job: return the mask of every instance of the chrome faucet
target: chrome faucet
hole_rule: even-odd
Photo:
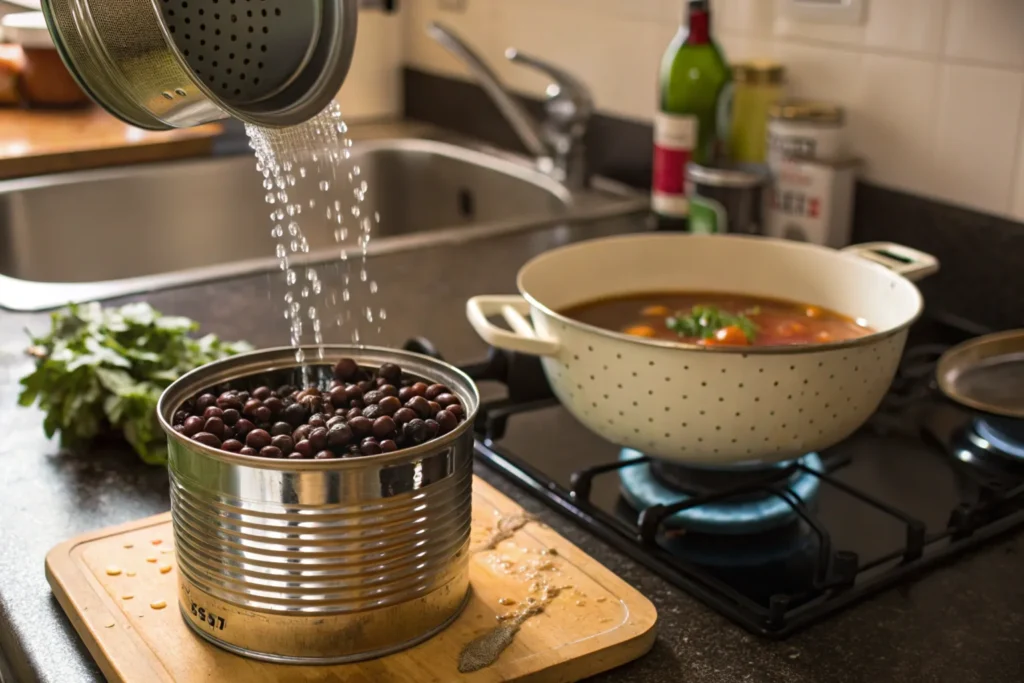
[[[482,58],[449,28],[435,22],[428,26],[428,34],[465,63],[472,74],[491,98],[529,151],[535,157],[538,168],[570,188],[575,189],[588,185],[589,179],[583,139],[594,110],[594,104],[590,89],[573,75],[554,65],[511,48],[504,53],[509,60],[538,70],[551,77],[553,81],[546,89],[545,120],[539,123],[526,109]]]

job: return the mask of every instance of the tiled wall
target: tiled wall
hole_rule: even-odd
[[[867,0],[867,20],[857,27],[793,22],[782,13],[782,0],[713,0],[717,35],[729,58],[774,57],[788,65],[790,94],[834,100],[849,108],[849,144],[866,161],[864,176],[874,183],[1024,221],[1024,0]],[[622,116],[649,121],[656,103],[656,76],[661,55],[676,29],[684,0],[406,0],[403,12],[403,46],[406,65],[432,72],[467,77],[463,66],[427,37],[422,28],[431,20],[443,21],[465,36],[516,89],[540,96],[546,83],[543,77],[503,60],[503,50],[510,45],[546,57],[573,71],[593,87],[600,110]]]

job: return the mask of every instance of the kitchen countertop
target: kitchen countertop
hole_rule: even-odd
[[[145,131],[123,123],[97,106],[74,110],[0,109],[0,179],[5,179],[118,165],[158,161],[211,154],[215,138],[224,130],[218,123],[194,128],[161,132]]]
[[[881,594],[783,642],[770,642],[750,635],[513,487],[499,476],[478,465],[478,473],[643,592],[659,609],[659,637],[652,651],[643,658],[594,680],[630,683],[731,683],[737,681],[793,683],[948,681],[958,683],[1019,681],[1024,665],[1024,533],[1005,537],[914,582]],[[47,316],[3,313],[0,317],[0,534],[0,646],[20,680],[64,683],[100,680],[100,674],[49,590],[43,571],[44,555],[57,542],[84,532],[168,510],[167,478],[163,470],[145,467],[125,450],[102,446],[81,455],[62,455],[43,437],[39,412],[16,408],[17,381],[32,365],[23,354],[25,326],[38,330],[47,326]],[[415,334],[430,337],[449,360],[457,363],[478,359],[486,349],[463,318],[464,301],[470,294],[514,292],[514,273],[530,256],[570,240],[640,229],[637,219],[621,219],[586,225],[553,227],[455,246],[380,256],[371,260],[370,273],[382,286],[375,302],[389,310],[383,337],[369,342],[397,345]],[[262,275],[147,295],[145,299],[164,312],[190,316],[202,322],[204,330],[266,346],[284,344],[287,331],[279,313],[277,277]]]

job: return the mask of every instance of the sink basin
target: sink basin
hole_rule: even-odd
[[[244,155],[40,177],[0,183],[0,307],[16,310],[43,310],[75,301],[95,300],[277,268],[269,204],[252,156]],[[368,191],[360,207],[362,217],[379,215],[369,252],[415,248],[436,240],[466,240],[562,220],[579,220],[640,210],[646,205],[637,195],[591,190],[574,194],[521,159],[432,139],[397,138],[355,143],[352,164],[360,169],[354,183],[366,180]],[[314,262],[337,258],[341,249],[336,241],[338,224],[324,213],[337,200],[347,214],[355,200],[347,166],[325,194],[316,188],[307,197],[289,189],[304,210],[298,218],[311,250],[302,260]],[[357,222],[348,214],[346,244],[356,249]]]

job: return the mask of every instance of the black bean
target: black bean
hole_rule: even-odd
[[[315,457],[316,460],[336,459],[336,457],[333,452],[328,450],[324,450],[317,453]]]
[[[223,410],[234,409],[241,412],[246,400],[242,400],[239,394],[235,392],[225,392],[216,399],[216,405]]]
[[[427,438],[427,429],[425,421],[421,419],[415,419],[403,425],[403,436],[412,443],[417,445],[423,443]]]
[[[273,392],[269,387],[265,386],[261,386],[256,389],[252,392],[252,397],[260,400],[264,401],[272,396]]]
[[[284,410],[284,402],[279,398],[273,396],[264,401],[264,405],[270,410],[273,415],[277,415]]]
[[[258,451],[253,448],[247,446],[242,448],[239,452],[241,454],[250,456],[254,456],[258,455]]]
[[[433,384],[428,387],[425,393],[425,397],[429,400],[436,400],[437,396],[447,393],[450,393],[448,388],[441,384]]]
[[[266,405],[262,405],[253,411],[252,416],[258,423],[269,423],[273,416],[272,410]]]
[[[222,440],[228,440],[234,438],[235,434],[234,429],[225,425],[222,430]]]
[[[454,415],[461,421],[465,416],[465,411],[462,405],[458,403],[449,405],[446,409]]]
[[[374,420],[383,415],[383,413],[378,405],[370,405],[362,409],[362,415],[370,420]]]
[[[352,358],[343,358],[336,363],[332,372],[337,380],[347,381],[355,376],[359,369],[358,365]]]
[[[268,432],[262,429],[254,429],[247,434],[245,442],[247,446],[259,450],[271,444],[272,438]]]
[[[418,417],[415,411],[407,407],[403,407],[394,412],[393,418],[400,425],[404,424]]]
[[[293,440],[297,442],[308,439],[308,436],[312,429],[310,426],[303,424],[296,428],[292,433]]]
[[[219,417],[211,417],[206,420],[203,431],[212,434],[222,441],[224,438],[224,432],[225,426],[222,419]]]
[[[443,407],[435,401],[427,401],[430,408],[430,417],[436,416],[436,415]]]
[[[222,418],[226,425],[233,427],[238,421],[241,416],[238,410],[230,408],[223,411]]]
[[[409,386],[405,386],[400,389],[398,393],[398,397],[403,404],[405,403],[416,395],[415,391]]]
[[[361,380],[356,385],[364,394],[374,389],[376,385],[372,381],[366,380]]]
[[[324,450],[327,446],[327,440],[328,430],[322,427],[319,427],[312,430],[309,436],[308,440],[312,449],[318,452]]]
[[[243,438],[256,428],[254,423],[249,420],[241,417],[234,426],[235,433],[239,438]]]
[[[206,393],[198,397],[196,401],[196,409],[199,411],[205,411],[206,408],[217,404],[217,397],[210,393]]]
[[[381,365],[377,373],[379,377],[384,377],[390,384],[396,384],[400,382],[402,377],[402,370],[397,364],[385,362]]]
[[[294,428],[296,428],[305,422],[308,414],[305,407],[299,403],[293,403],[285,408],[283,412],[283,418]]]
[[[437,421],[433,419],[429,419],[425,421],[427,429],[427,440],[432,439],[439,435],[440,429],[439,425]]]
[[[377,404],[378,407],[384,415],[394,415],[402,406],[400,399],[394,396],[385,396]]]
[[[385,439],[395,433],[397,426],[394,420],[390,417],[385,415],[377,418],[374,422],[372,428],[373,435],[379,439]]]
[[[263,406],[263,402],[257,399],[251,399],[245,403],[242,410],[242,414],[251,418],[254,414],[256,409]]]
[[[382,449],[378,441],[372,437],[368,437],[361,442],[360,447],[360,452],[364,455],[374,455],[382,453]]]
[[[346,415],[346,419],[350,421],[355,418],[362,416],[362,411],[361,407],[353,407],[347,411]]]
[[[307,439],[296,442],[294,447],[295,451],[305,458],[309,458],[313,457],[314,452],[310,443]]]
[[[437,396],[435,400],[442,406],[445,407],[456,404],[460,402],[457,396],[453,394],[449,393],[445,393]]]
[[[296,451],[293,451],[293,452],[287,455],[287,459],[297,460],[300,459],[304,459],[304,456],[300,453]]]
[[[425,396],[426,390],[429,388],[427,384],[421,381],[413,383],[410,387],[417,396]]]
[[[261,457],[270,458],[280,458],[284,456],[280,448],[270,445],[260,449],[259,454]]]
[[[380,394],[385,397],[397,397],[399,392],[398,388],[391,384],[385,384],[376,389]]]
[[[183,426],[185,435],[191,437],[202,431],[205,421],[202,417],[192,416],[185,420]]]
[[[372,432],[372,428],[373,424],[371,420],[363,416],[361,416],[350,420],[349,425],[355,437],[362,438],[369,436]]]
[[[238,392],[237,391],[236,396],[241,406],[252,397],[250,393],[246,391]]]
[[[221,441],[216,435],[206,432],[199,432],[192,437],[193,440],[204,445],[214,448],[219,448],[221,445]]]
[[[291,453],[294,449],[294,439],[289,435],[278,435],[272,437],[271,445],[277,447],[283,453]]]
[[[333,405],[338,406],[347,405],[348,400],[347,395],[347,389],[343,386],[336,386],[331,389],[329,393],[330,398]]]
[[[443,434],[450,432],[458,426],[459,419],[448,410],[442,410],[436,414],[435,419],[440,428],[440,433]]]
[[[279,387],[276,392],[279,397],[289,396],[297,391],[295,386],[285,384]]]
[[[293,430],[290,424],[286,422],[277,422],[272,425],[271,432],[271,436],[286,435],[291,435]]]
[[[176,432],[184,435],[185,429],[183,424],[177,424],[172,426],[172,429]]]
[[[364,392],[359,386],[353,384],[346,387],[346,397],[349,402],[363,399]]]
[[[228,452],[232,452],[236,453],[241,451],[243,447],[243,443],[235,439],[231,439],[223,442],[221,446],[221,449]]]
[[[325,427],[327,419],[326,416],[321,413],[317,413],[312,415],[311,415],[307,422],[308,425],[313,428]]]
[[[347,421],[344,416],[335,415],[335,416],[330,418],[326,423],[325,427],[329,430],[337,425],[341,424],[345,424]]]
[[[384,397],[379,391],[374,390],[366,393],[363,398],[364,403],[368,405],[373,405],[378,403],[380,399]]]
[[[425,418],[430,417],[430,409],[429,402],[421,396],[416,396],[405,405],[416,412],[420,418]]]
[[[398,446],[394,440],[388,439],[380,442],[380,446],[382,450],[382,452],[387,453],[393,452],[398,450]]]
[[[190,416],[188,412],[184,410],[179,410],[174,414],[172,424],[175,425],[183,425],[184,421]]]
[[[343,448],[349,444],[353,439],[353,435],[352,431],[348,425],[341,423],[333,426],[328,430],[327,439],[327,446],[332,449],[338,449]]]

